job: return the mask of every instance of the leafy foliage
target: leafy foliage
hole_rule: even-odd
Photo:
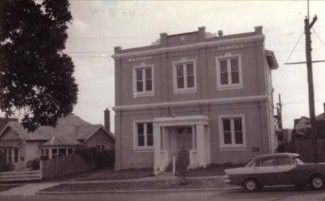
[[[41,2],[30,0],[1,0],[0,3],[0,101],[0,108],[8,117],[17,112],[23,113],[22,125],[30,131],[34,131],[38,127],[44,125],[55,126],[58,119],[72,112],[73,106],[77,101],[77,96],[78,88],[73,77],[74,65],[71,58],[67,55],[63,53],[67,36],[67,23],[72,20],[68,0],[45,0]]]
[[[40,159],[36,158],[35,159],[28,161],[26,165],[27,169],[34,170],[39,170],[40,168]]]
[[[6,157],[1,151],[0,154],[0,172],[8,171],[12,171],[14,168],[14,167],[11,163],[7,163],[6,161]]]
[[[184,180],[185,180],[188,172],[187,167],[188,169],[189,163],[189,154],[187,150],[183,149],[182,148],[178,154],[178,156],[176,162],[176,170],[181,178]]]

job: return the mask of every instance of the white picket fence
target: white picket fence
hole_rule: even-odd
[[[42,172],[39,170],[33,171],[16,171],[0,172],[0,182],[17,181],[38,181],[42,180]]]

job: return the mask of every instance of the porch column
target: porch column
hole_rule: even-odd
[[[161,148],[161,137],[160,126],[159,126],[155,124],[153,126],[153,133],[154,149],[154,170],[155,172],[158,171],[159,168],[161,164],[160,165],[161,159],[161,154],[160,156]]]
[[[196,125],[197,137],[197,156],[198,166],[201,167],[205,167],[207,164],[206,159],[205,148],[206,150],[205,143],[205,138],[204,125],[202,124],[198,124]]]
[[[49,152],[49,159],[52,159],[52,148],[50,147],[48,148]]]

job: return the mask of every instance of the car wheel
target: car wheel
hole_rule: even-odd
[[[311,177],[310,182],[311,187],[316,190],[322,189],[324,186],[324,177],[321,175],[315,175]]]
[[[258,185],[258,181],[257,183],[256,179],[248,179],[244,181],[243,185],[246,191],[251,192],[257,191],[259,187]]]

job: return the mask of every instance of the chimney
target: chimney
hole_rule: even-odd
[[[203,25],[202,27],[198,27],[199,41],[200,42],[205,40],[205,35],[206,29]]]
[[[110,133],[110,111],[106,108],[104,112],[104,126]]]
[[[257,26],[253,27],[255,28],[255,33],[258,34],[262,34],[262,31],[263,27],[261,26]]]
[[[166,33],[160,33],[160,45],[163,47],[167,46],[167,40],[168,34]]]
[[[218,34],[219,38],[221,36],[223,36],[223,31],[222,30],[218,30]]]

